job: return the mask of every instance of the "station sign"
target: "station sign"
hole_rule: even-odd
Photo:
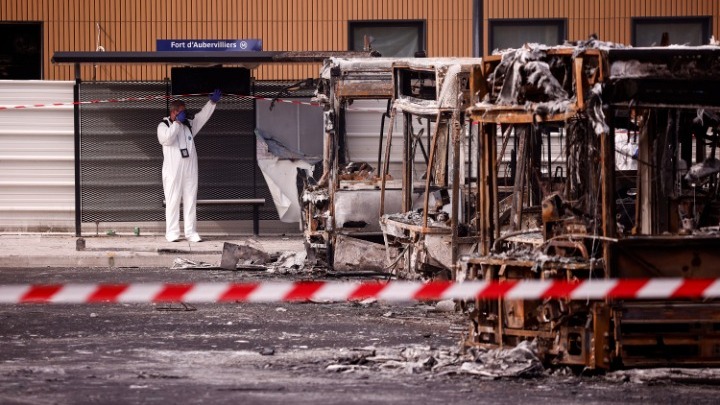
[[[262,40],[258,39],[247,39],[221,40],[215,39],[211,40],[203,39],[158,39],[156,42],[156,51],[229,51],[233,52],[256,51],[262,51]]]

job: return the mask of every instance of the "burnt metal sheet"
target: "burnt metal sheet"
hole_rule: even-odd
[[[342,99],[367,99],[392,98],[393,88],[390,78],[390,74],[388,74],[386,79],[375,77],[371,77],[362,79],[344,80],[336,82],[334,91],[337,98]]]
[[[624,302],[614,307],[613,311],[622,322],[617,325],[614,332],[617,348],[622,358],[623,365],[630,367],[645,366],[664,366],[671,364],[688,366],[693,365],[707,366],[720,363],[720,353],[717,349],[720,345],[720,335],[717,331],[720,326],[720,304],[713,302],[679,302],[651,301],[649,302]]]
[[[612,245],[612,256],[614,260],[610,267],[617,273],[610,276],[622,278],[675,277],[696,278],[716,278],[720,267],[720,238],[716,236],[700,237],[666,236],[668,237],[652,236],[650,237],[637,237],[620,240]]]
[[[387,262],[388,256],[384,245],[340,234],[338,234],[335,239],[333,261],[333,269],[341,272],[362,270],[363,271],[377,271],[384,272]],[[389,257],[394,260],[394,255]]]
[[[607,51],[610,74],[603,93],[603,97],[607,103],[617,106],[693,108],[714,107],[720,106],[720,99],[716,96],[720,90],[720,47],[699,47],[648,48],[612,49]]]
[[[684,46],[678,47],[647,47],[625,48],[607,49],[606,51],[609,64],[620,61],[630,61],[635,60],[641,62],[662,62],[671,65],[676,65],[681,61],[686,60],[709,59],[715,59],[720,58],[720,47],[712,46],[702,46],[698,47]]]
[[[692,80],[673,78],[628,78],[612,79],[606,84],[604,93],[606,102],[615,106],[632,106],[640,108],[678,108],[695,109],[707,107],[720,107],[720,100],[717,96],[720,92],[720,74],[717,78]]]
[[[334,207],[336,227],[337,232],[355,233],[358,232],[371,232],[380,233],[380,226],[378,220],[380,209],[380,190],[374,189],[368,189],[366,190],[337,190],[334,195]],[[401,195],[399,189],[387,189],[386,194],[385,205],[387,209],[399,210],[401,203],[400,199]]]

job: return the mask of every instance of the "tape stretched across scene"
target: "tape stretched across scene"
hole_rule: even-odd
[[[195,94],[167,95],[160,95],[140,97],[131,97],[114,99],[94,100],[71,102],[60,102],[40,104],[17,105],[11,106],[0,106],[0,111],[4,110],[23,109],[35,108],[54,107],[72,105],[80,105],[106,103],[136,102],[141,101],[164,99],[186,98],[190,97],[207,96],[211,93],[193,93]],[[282,99],[276,99],[258,96],[228,94],[224,94],[224,96],[262,100],[273,101],[277,103],[283,103],[299,105],[318,106],[322,104],[311,102],[306,102],[294,100]]]
[[[288,282],[246,283],[200,283],[178,284],[156,283],[122,284],[104,284],[0,285],[0,304],[42,303],[77,304],[110,302],[116,303],[186,302],[191,303],[248,302],[283,302],[304,301],[333,302],[361,300],[371,298],[389,302],[490,299],[534,299],[561,298],[575,300],[630,299],[703,299],[720,298],[720,279],[700,279],[657,278],[653,279],[601,279],[576,282],[545,280],[519,280],[498,282],[472,281],[459,283],[447,282],[431,282],[427,283],[407,281],[372,282]]]
[[[141,101],[165,99],[171,100],[173,99],[193,97],[207,97],[211,93],[194,93],[192,94],[168,95],[160,95],[140,97],[131,97],[114,99],[92,100],[73,102],[58,102],[39,104],[13,105],[0,105],[0,111],[18,110],[51,107],[109,103],[136,102]],[[316,102],[311,102],[277,98],[272,98],[250,95],[243,95],[223,93],[223,96],[241,98],[269,101],[273,103],[278,103],[317,107],[322,107],[323,104]],[[345,111],[371,112],[382,113],[386,113],[386,108],[373,108],[351,107],[346,107]],[[472,123],[477,125],[477,122]]]
[[[59,102],[39,104],[15,105],[6,106],[0,105],[0,111],[18,110],[38,108],[68,106],[93,104],[110,103],[132,102],[163,99],[171,99],[193,97],[207,96],[211,93],[193,93],[195,94],[167,95],[162,95],[139,97],[133,97],[113,99],[95,100],[72,102]],[[273,103],[279,103],[317,107],[322,107],[323,104],[315,102],[310,102],[258,96],[230,94],[222,94],[225,96],[240,98],[247,98],[251,99],[269,101]],[[386,108],[369,108],[345,107],[345,111],[371,112],[382,113],[386,113]],[[479,125],[479,122],[473,121],[472,125]]]

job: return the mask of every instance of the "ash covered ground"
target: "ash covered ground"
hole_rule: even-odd
[[[375,403],[406,402],[429,403],[526,403],[530,402],[579,403],[716,403],[720,390],[720,371],[709,369],[667,369],[622,371],[596,375],[577,374],[567,369],[544,370],[532,355],[532,345],[513,350],[461,352],[459,342],[466,327],[466,316],[434,303],[389,304],[369,301],[361,303],[205,304],[186,312],[181,304],[23,305],[0,307],[0,404],[110,403]],[[311,275],[209,270],[133,269],[3,269],[0,273],[0,284],[80,282],[114,283],[228,281],[257,281],[267,279],[309,279]]]

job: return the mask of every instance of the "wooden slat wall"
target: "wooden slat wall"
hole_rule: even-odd
[[[601,40],[627,44],[631,44],[631,22],[633,17],[669,17],[692,16],[713,16],[711,31],[715,38],[720,38],[720,23],[717,18],[720,14],[720,0],[484,0],[483,14],[484,44],[483,48],[486,55],[493,50],[488,49],[488,19],[556,18],[567,19],[568,40],[585,40],[595,32]]]
[[[107,51],[154,51],[156,39],[219,39],[262,38],[264,50],[328,50],[343,51],[348,49],[348,20],[422,19],[427,21],[427,56],[470,56],[472,52],[472,0],[152,0],[0,0],[0,21],[42,21],[44,25],[44,78],[50,80],[74,79],[71,66],[57,66],[49,62],[54,51],[94,51],[99,44]],[[165,78],[170,72],[165,66],[139,65],[105,65],[95,68],[89,66],[83,67],[83,79],[112,80],[153,80]],[[270,66],[260,67],[255,75],[259,79],[298,79],[317,75],[318,64]]]
[[[0,21],[42,21],[44,25],[44,78],[51,80],[65,80],[74,78],[71,66],[52,65],[50,61],[53,51],[93,51],[100,45],[107,51],[154,51],[156,39],[211,39],[262,38],[264,50],[348,50],[348,20],[422,19],[427,21],[427,50],[429,56],[470,56],[472,51],[472,0],[152,0],[0,0]],[[602,40],[624,43],[631,43],[631,18],[659,16],[713,16],[712,31],[716,38],[720,38],[720,0],[483,0],[484,51],[488,52],[487,20],[505,18],[566,18],[568,22],[568,40],[586,39],[591,33],[597,33]],[[153,80],[165,78],[170,72],[165,66],[109,65],[83,68],[83,79],[114,80]],[[257,79],[297,79],[317,75],[318,65],[262,66],[256,74]]]

